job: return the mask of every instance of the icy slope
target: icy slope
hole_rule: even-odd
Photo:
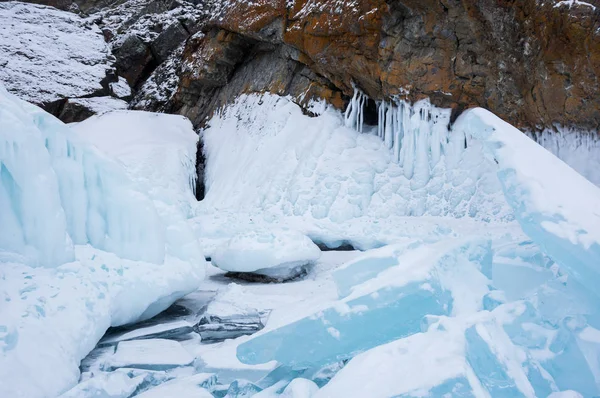
[[[52,7],[9,1],[0,4],[0,80],[10,92],[25,100],[38,104],[51,102],[61,98],[88,96],[102,89],[100,83],[106,76],[106,72],[111,68],[110,53],[101,32],[95,24],[87,22],[75,14],[58,10]]]
[[[126,136],[128,132],[118,128],[138,121],[148,136],[137,136],[135,143],[164,158],[164,162],[142,168],[143,150],[137,158],[118,161],[108,158],[83,138],[86,130],[80,126],[78,135],[49,114],[16,98],[0,87],[0,217],[3,227],[0,231],[0,295],[2,299],[0,325],[0,374],[12,376],[0,379],[0,397],[40,397],[55,396],[78,381],[79,362],[94,346],[108,327],[148,318],[167,308],[176,299],[196,289],[204,275],[205,261],[187,220],[192,192],[189,183],[195,168],[177,158],[167,156],[171,150],[176,154],[187,154],[189,161],[195,150],[195,135],[189,123],[181,118],[140,113],[124,114],[100,126],[106,132],[115,131]],[[155,142],[150,138],[169,133],[183,137],[170,147]],[[161,175],[154,167],[162,167],[173,185],[165,185]],[[90,137],[99,132],[93,129],[96,121],[90,121]],[[127,146],[114,142],[122,152]],[[187,210],[180,201],[187,201]]]
[[[596,291],[600,277],[600,189],[550,153],[532,141],[518,130],[486,110],[478,108],[465,112],[454,125],[455,130],[464,131],[483,142],[487,152],[498,164],[498,177],[503,186],[506,199],[513,209],[516,217],[524,231],[556,261],[567,268],[572,276],[591,291]]]

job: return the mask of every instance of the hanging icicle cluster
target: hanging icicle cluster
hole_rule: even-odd
[[[425,99],[412,104],[404,100],[378,101],[378,121],[376,133],[393,153],[393,160],[403,168],[406,177],[414,180],[417,185],[424,184],[429,180],[431,170],[439,161],[448,140],[450,116],[451,110],[438,108],[432,105],[429,100]],[[357,88],[345,112],[345,125],[362,133],[364,124],[364,110],[368,97]]]
[[[361,133],[363,132],[364,118],[364,109],[366,102],[369,98],[360,90],[354,87],[354,93],[352,98],[346,110],[345,115],[345,126],[352,128]]]

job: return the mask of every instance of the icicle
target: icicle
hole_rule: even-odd
[[[351,128],[356,128],[356,117],[357,117],[356,113],[358,108],[357,103],[358,96],[361,94],[359,92],[355,87],[353,96],[350,102],[347,107],[345,114],[345,126]]]
[[[365,95],[361,93],[359,93],[357,123],[357,128],[356,128],[359,133],[363,133],[363,127],[364,109]]]

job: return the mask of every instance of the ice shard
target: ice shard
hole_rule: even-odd
[[[480,271],[481,263],[489,259],[489,243],[469,240],[451,240],[422,246],[398,259],[398,265],[380,273],[374,278],[354,287],[352,293],[329,308],[285,326],[260,334],[239,346],[237,350],[238,357],[243,363],[254,364],[275,360],[283,364],[316,366],[341,361],[376,346],[420,332],[422,319],[427,315],[446,315],[480,309],[484,295],[488,292],[487,279]],[[471,291],[466,295],[461,292],[463,280],[471,285]]]
[[[527,234],[553,259],[568,270],[571,275],[592,292],[597,292],[600,275],[600,189],[566,164],[515,128],[490,112],[480,108],[476,108],[467,111],[460,116],[454,126],[454,130],[461,131],[483,142],[487,153],[498,165],[498,177],[503,187],[504,194],[523,230]]]

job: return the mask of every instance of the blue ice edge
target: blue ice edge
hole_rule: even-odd
[[[583,223],[589,227],[600,222],[600,189],[587,180],[559,159],[530,139],[517,129],[490,112],[480,108],[476,108],[467,111],[458,118],[453,128],[458,130],[483,142],[488,153],[498,165],[497,175],[502,186],[504,195],[523,231],[549,256],[586,288],[600,296],[600,292],[597,288],[600,282],[600,236],[593,236],[589,245],[584,244],[579,238],[595,232],[586,229]],[[553,192],[570,191],[567,199],[559,197],[554,211],[538,208],[533,198],[532,189],[537,189],[537,195],[552,197]],[[555,224],[562,221],[570,222],[570,226],[579,225],[574,241],[557,235],[545,228],[543,224]],[[573,213],[585,212],[587,220],[566,220],[562,214],[565,209]],[[524,169],[525,177],[519,175],[519,165]],[[533,168],[530,158],[537,159]],[[590,208],[589,203],[598,205]]]
[[[355,354],[385,343],[412,335],[421,331],[421,321],[425,315],[450,315],[452,304],[451,295],[442,289],[435,280],[415,282],[401,287],[389,287],[381,289],[374,293],[346,302],[351,311],[344,313],[333,307],[311,316],[256,337],[237,347],[237,356],[240,361],[247,364],[259,364],[274,360],[290,366],[315,366],[324,365],[353,357]]]

